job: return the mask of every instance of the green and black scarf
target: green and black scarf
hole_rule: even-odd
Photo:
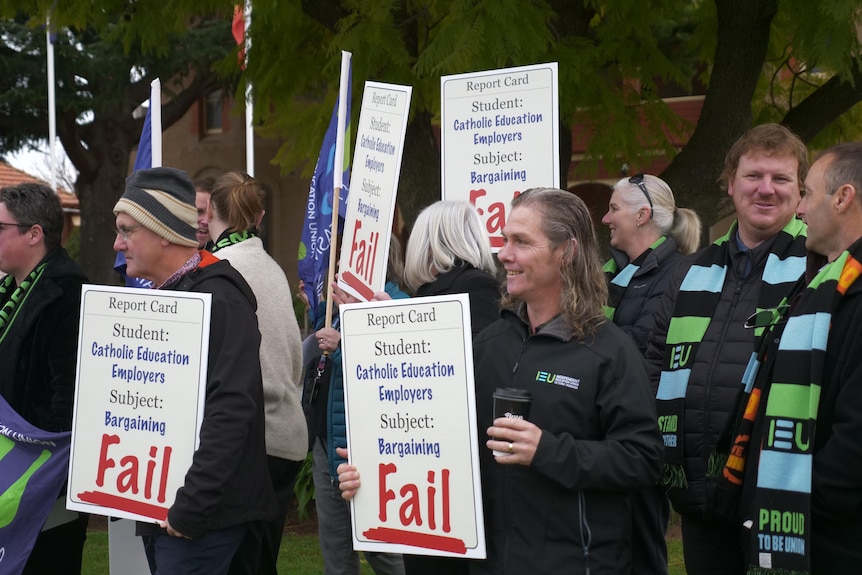
[[[858,242],[835,260],[823,267],[801,293],[785,324],[779,313],[764,339],[766,348],[771,350],[752,358],[747,373],[752,383],[742,423],[737,430],[733,451],[720,481],[736,486],[743,475],[750,445],[759,446],[758,463],[752,508],[750,546],[757,564],[749,569],[749,575],[772,574],[804,574],[810,572],[812,450],[832,316],[841,298],[862,273],[862,242]],[[771,343],[780,335],[777,345]]]
[[[47,264],[43,261],[17,286],[13,290],[14,276],[10,274],[0,280],[0,324],[0,344],[2,344],[33,288],[41,277]]]
[[[663,235],[638,257],[627,265],[620,271],[618,264],[612,256],[604,265],[603,269],[608,280],[608,289],[609,293],[608,304],[603,306],[604,313],[608,320],[613,321],[617,306],[622,299],[629,284],[640,268],[643,263],[651,252],[656,249],[667,240],[667,236]]]
[[[727,266],[730,259],[728,242],[735,241],[736,227],[735,223],[728,232],[701,252],[683,280],[678,293],[673,314],[669,324],[657,396],[658,421],[664,440],[666,465],[663,483],[673,487],[683,487],[688,484],[683,465],[684,451],[684,424],[685,400],[692,366],[700,344],[708,329],[721,295],[727,272]],[[781,301],[805,270],[806,261],[805,240],[806,225],[794,217],[779,233],[773,243],[763,271],[757,311],[773,308]],[[717,453],[710,457],[709,475],[720,475],[726,457]],[[755,330],[756,337],[762,333],[762,327]]]
[[[211,252],[215,253],[220,250],[231,245],[237,244],[256,236],[255,229],[249,229],[241,232],[234,232],[226,230],[220,235],[218,239],[212,247]]]

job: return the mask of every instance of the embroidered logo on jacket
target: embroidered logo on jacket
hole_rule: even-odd
[[[561,385],[573,389],[578,389],[580,384],[580,379],[558,374],[551,373],[546,371],[537,371],[536,381],[549,383],[557,385]]]

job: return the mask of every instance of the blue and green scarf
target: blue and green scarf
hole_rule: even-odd
[[[756,482],[753,491],[750,543],[751,555],[758,563],[749,569],[749,575],[772,574],[804,574],[810,572],[811,492],[813,457],[812,452],[832,316],[843,295],[862,273],[862,242],[858,242],[835,260],[822,268],[794,301],[785,324],[781,314],[776,314],[763,339],[765,352],[753,357],[746,372],[749,377],[746,386],[747,403],[741,423],[737,428],[732,456],[728,459],[721,481],[728,485],[738,485],[743,476],[750,445],[758,446]]]
[[[663,235],[655,241],[652,245],[633,261],[620,270],[616,260],[612,257],[604,264],[603,269],[608,280],[608,289],[609,293],[608,304],[603,306],[603,310],[605,315],[608,320],[613,321],[617,307],[622,299],[629,284],[636,274],[650,253],[661,245],[667,240],[667,236]]]
[[[41,277],[47,264],[43,261],[18,285],[13,288],[14,276],[9,274],[0,280],[0,344],[2,344],[33,288]]]
[[[685,487],[687,483],[684,467],[684,424],[685,402],[691,370],[700,344],[708,329],[721,295],[730,259],[729,242],[734,241],[737,226],[735,222],[726,234],[700,252],[681,284],[667,332],[662,369],[657,394],[658,423],[663,436],[665,449],[665,472],[662,483],[672,487]],[[805,270],[806,261],[805,240],[806,225],[794,217],[778,234],[773,243],[765,265],[756,311],[774,308],[790,290]],[[711,455],[708,475],[720,475],[726,457],[716,452]],[[760,336],[763,327],[755,329],[755,335]]]

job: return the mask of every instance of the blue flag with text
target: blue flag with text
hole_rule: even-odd
[[[344,143],[344,166],[334,166],[336,149],[338,112],[339,101],[337,100],[327,129],[311,182],[298,256],[298,278],[304,282],[304,287],[309,303],[312,325],[318,321],[318,307],[323,298],[332,241],[331,233],[334,175],[334,169],[343,169],[343,187],[339,196],[339,214],[338,229],[341,230],[346,211],[349,184],[350,112],[352,68],[348,74],[346,105],[346,125]]]
[[[140,169],[147,169],[152,167],[151,115],[152,104],[148,107],[136,155],[133,171],[137,171]],[[123,252],[117,252],[115,259],[114,268],[122,277],[127,287],[135,287],[148,289],[153,287],[153,282],[142,278],[130,277],[126,275],[126,262]]]

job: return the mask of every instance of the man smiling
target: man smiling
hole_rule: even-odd
[[[723,509],[715,488],[730,446],[731,424],[742,397],[742,377],[760,331],[745,328],[746,319],[757,310],[776,307],[805,269],[805,225],[794,217],[802,183],[808,170],[807,149],[797,136],[778,124],[757,126],[742,136],[728,151],[721,180],[736,207],[737,219],[726,234],[708,247],[684,259],[672,280],[659,308],[646,352],[653,384],[657,389],[657,411],[663,426],[666,471],[663,478],[671,502],[681,516],[685,562],[688,575],[741,575],[746,571],[737,518]]]

